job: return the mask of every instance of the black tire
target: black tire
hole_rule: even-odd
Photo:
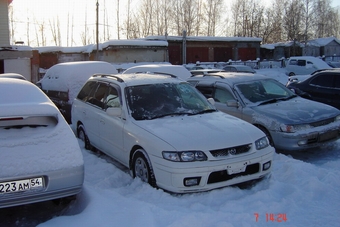
[[[295,76],[295,73],[291,72],[290,71],[289,76]]]
[[[85,132],[84,128],[82,124],[80,124],[77,128],[77,137],[83,141],[84,143],[85,149],[90,150],[92,150],[92,145],[91,145],[87,135]]]
[[[145,152],[143,150],[139,149],[137,150],[136,150],[133,156],[132,164],[132,168],[133,176],[134,178],[138,177],[139,178],[144,182],[145,182],[149,183],[152,187],[156,187],[156,180],[151,166],[150,165],[143,152]]]

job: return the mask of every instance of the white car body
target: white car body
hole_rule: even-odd
[[[286,64],[286,75],[290,76],[299,75],[305,75],[310,74],[318,70],[325,69],[330,69],[331,67],[325,62],[321,59],[315,57],[307,56],[302,56],[298,57],[290,57]]]
[[[142,74],[120,74],[117,80],[103,76],[92,77],[88,82],[95,81],[99,83],[108,83],[118,89],[121,104],[120,108],[100,108],[78,98],[74,100],[72,108],[72,126],[74,131],[85,130],[87,142],[120,162],[132,171],[132,161],[136,149],[140,149],[150,165],[156,180],[157,186],[168,191],[180,193],[204,191],[262,178],[271,172],[271,164],[274,152],[274,148],[269,145],[261,149],[257,150],[254,143],[261,138],[267,140],[264,133],[249,123],[215,110],[213,106],[209,104],[214,112],[210,113],[173,115],[159,118],[144,120],[136,120],[132,115],[132,111],[129,107],[126,91],[133,86],[164,83],[165,84],[180,83],[186,85],[204,102],[208,102],[202,95],[188,84],[178,79],[162,75]],[[204,161],[178,162],[166,160],[161,154],[165,151],[177,152],[198,150],[204,152],[208,160]],[[235,155],[228,154],[228,149],[236,151],[236,147],[246,146],[252,147],[247,152]],[[199,178],[198,185],[190,186],[185,186],[184,181],[192,178]],[[212,152],[224,152],[224,154],[212,156]],[[227,179],[220,179],[224,175]]]
[[[78,194],[82,189],[84,177],[84,166],[83,157],[77,140],[73,132],[51,100],[36,86],[30,82],[24,80],[9,78],[4,78],[0,80],[0,176],[0,208],[50,200],[71,196]]]

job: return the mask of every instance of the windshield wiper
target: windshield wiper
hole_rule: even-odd
[[[261,102],[259,105],[263,105],[271,103],[274,103],[278,101],[284,101],[297,97],[297,95],[291,95],[291,96],[280,98],[276,98]]]
[[[274,98],[274,99],[267,100],[260,103],[258,106],[267,104],[272,103],[274,103],[278,101],[279,99]]]
[[[162,118],[167,116],[182,115],[189,115],[192,113],[183,113],[180,112],[176,113],[170,113],[157,115],[153,117],[147,119],[150,120],[156,119],[158,118]]]
[[[192,115],[196,115],[200,114],[209,113],[217,111],[216,109],[205,109],[207,110],[203,110],[195,113],[189,114]]]

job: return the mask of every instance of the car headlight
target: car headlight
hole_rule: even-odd
[[[283,132],[292,133],[302,130],[307,130],[311,128],[312,127],[308,124],[298,125],[288,125],[282,124],[280,127],[281,131]]]
[[[335,119],[335,121],[339,121],[340,119],[340,115],[338,115]]]
[[[269,142],[267,138],[268,137],[263,137],[255,141],[255,145],[257,150],[263,149],[269,146]]]
[[[167,151],[163,151],[162,154],[164,159],[171,161],[178,162],[185,162],[202,161],[206,161],[207,159],[207,157],[204,152],[200,151],[187,151],[179,152]]]

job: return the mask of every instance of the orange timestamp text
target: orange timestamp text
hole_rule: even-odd
[[[271,213],[267,213],[266,212],[265,217],[266,222],[286,222],[287,220],[287,215],[284,213],[276,213],[278,214]],[[258,222],[260,218],[260,217],[259,213],[254,213],[255,217],[255,221]]]

